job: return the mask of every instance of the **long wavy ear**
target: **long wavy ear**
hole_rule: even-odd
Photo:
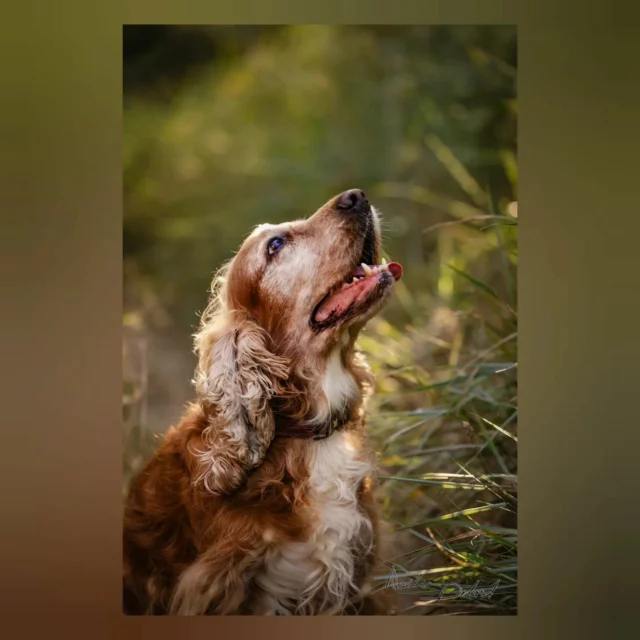
[[[270,399],[284,390],[284,385],[289,375],[289,361],[274,354],[267,346],[267,334],[254,323],[238,313],[228,312],[224,303],[224,291],[220,291],[215,297],[203,317],[201,329],[196,336],[196,352],[199,358],[195,382],[200,401],[207,406],[210,421],[202,436],[206,447],[198,453],[201,468],[200,478],[212,493],[227,493],[239,487],[248,471],[261,463],[274,436],[274,416],[270,404]]]

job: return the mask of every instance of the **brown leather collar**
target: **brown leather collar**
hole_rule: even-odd
[[[351,419],[351,411],[347,408],[341,412],[332,413],[328,420],[324,423],[319,424],[304,420],[300,420],[296,421],[289,419],[285,416],[276,416],[276,420],[275,437],[292,438],[298,438],[318,440],[327,438],[336,431],[342,429]]]

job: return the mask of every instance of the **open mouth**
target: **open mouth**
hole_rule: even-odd
[[[324,329],[348,318],[355,317],[364,311],[383,295],[384,290],[402,277],[403,270],[401,265],[395,262],[388,263],[383,259],[380,265],[370,265],[363,262],[341,282],[332,288],[324,297],[315,308],[311,318],[311,325],[318,330]]]

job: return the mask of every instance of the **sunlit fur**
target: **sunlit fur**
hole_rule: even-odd
[[[337,210],[335,197],[310,218],[283,225],[261,225],[250,235],[232,261],[215,276],[211,299],[194,340],[198,362],[194,380],[197,400],[186,408],[180,423],[169,430],[155,455],[133,482],[127,499],[124,523],[124,587],[126,612],[145,614],[259,614],[263,615],[385,613],[384,605],[366,595],[367,579],[380,543],[378,516],[374,496],[373,456],[364,443],[364,400],[372,387],[368,367],[354,345],[358,332],[385,301],[389,290],[381,291],[359,313],[320,331],[310,325],[311,312],[326,293],[352,271],[363,251],[363,223]],[[282,437],[283,425],[299,422],[320,423],[347,406],[352,419],[325,440]],[[270,258],[265,250],[270,237],[283,234],[289,239],[277,256]],[[379,253],[378,219],[374,211],[370,220],[375,229],[375,254]]]

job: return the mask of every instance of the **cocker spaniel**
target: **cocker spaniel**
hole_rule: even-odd
[[[365,323],[380,310],[403,273],[400,264],[380,261],[380,219],[361,190],[352,189],[333,198],[309,218],[285,224],[258,226],[214,280],[211,299],[194,340],[198,363],[194,381],[198,401],[188,406],[178,425],[169,430],[161,446],[130,487],[124,515],[124,607],[127,614],[217,614],[296,615],[386,613],[368,593],[368,580],[379,538],[379,522],[374,492],[374,459],[364,442],[365,422],[363,400],[371,388],[371,374],[354,344]]]

